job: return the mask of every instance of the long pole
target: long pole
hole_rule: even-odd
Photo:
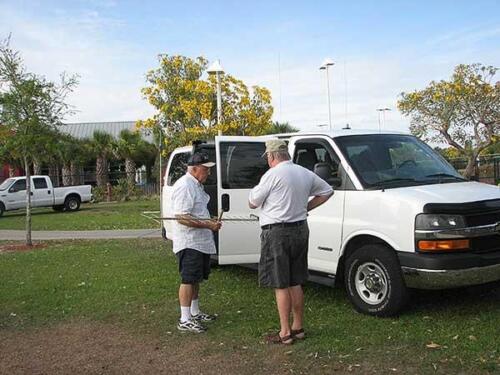
[[[160,213],[162,213],[163,208],[162,201],[163,203],[162,192],[162,152],[163,134],[163,130],[160,123],[159,149],[159,170],[160,168],[159,175],[159,186],[160,206]],[[163,223],[161,221],[160,223],[160,229],[164,228],[163,227]]]
[[[329,129],[331,132],[332,128],[331,111],[330,97],[330,93],[329,74],[329,67],[327,64],[326,68],[327,86],[328,105],[329,123]]]
[[[218,135],[220,136],[222,135],[222,131],[220,127],[221,123],[222,109],[221,88],[220,79],[220,72],[216,72],[217,88],[217,115]]]

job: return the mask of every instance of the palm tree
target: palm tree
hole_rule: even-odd
[[[126,177],[128,184],[129,194],[135,182],[136,163],[140,157],[142,139],[140,133],[136,132],[132,132],[127,129],[125,129],[120,132],[119,137],[114,144],[114,153],[117,158],[125,160],[125,165]]]
[[[299,130],[291,125],[287,122],[285,122],[281,123],[276,121],[275,123],[274,121],[268,133],[269,134],[292,133],[300,131]]]
[[[109,134],[103,131],[95,130],[91,139],[92,149],[96,157],[96,178],[97,186],[105,186],[109,180],[108,175],[108,158],[112,155],[112,151],[113,137]]]

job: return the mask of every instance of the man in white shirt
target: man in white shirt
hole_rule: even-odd
[[[210,271],[210,255],[216,253],[213,233],[219,230],[221,226],[220,221],[211,219],[207,206],[210,198],[204,190],[203,185],[210,173],[210,169],[216,163],[210,162],[207,155],[200,153],[194,153],[188,161],[188,169],[186,174],[173,184],[172,201],[173,213],[177,219],[173,225],[173,250],[178,259],[181,282],[179,289],[179,296],[181,315],[178,325],[178,330],[199,333],[207,331],[205,327],[200,323],[214,320],[215,316],[203,313],[199,308],[199,283],[208,278]]]
[[[258,185],[252,189],[249,198],[249,207],[253,209],[261,206],[260,223],[262,228],[261,241],[261,255],[259,265],[259,285],[274,288],[281,328],[277,334],[268,336],[267,341],[289,345],[296,339],[305,339],[303,327],[304,297],[302,286],[308,279],[308,266],[307,262],[309,231],[307,224],[307,212],[321,205],[331,197],[333,190],[325,181],[307,169],[292,163],[286,143],[281,140],[271,140],[266,142],[266,156],[270,168],[262,177]],[[290,326],[290,313],[292,313],[293,321]]]

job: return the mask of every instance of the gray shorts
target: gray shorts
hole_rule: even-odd
[[[308,248],[309,230],[306,222],[299,226],[273,226],[268,229],[263,229],[261,235],[261,255],[258,269],[259,271],[259,286],[276,288],[280,289],[305,284],[308,278]]]

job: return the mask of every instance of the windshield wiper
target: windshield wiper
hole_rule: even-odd
[[[394,178],[390,179],[384,180],[371,184],[370,188],[371,187],[373,188],[376,187],[381,187],[386,185],[390,185],[394,183],[405,182],[412,182],[417,183],[422,182],[412,178]]]
[[[466,179],[458,176],[446,173],[435,173],[437,174],[432,174],[424,176],[427,178],[438,177],[442,177],[451,178],[463,181],[467,181]]]

